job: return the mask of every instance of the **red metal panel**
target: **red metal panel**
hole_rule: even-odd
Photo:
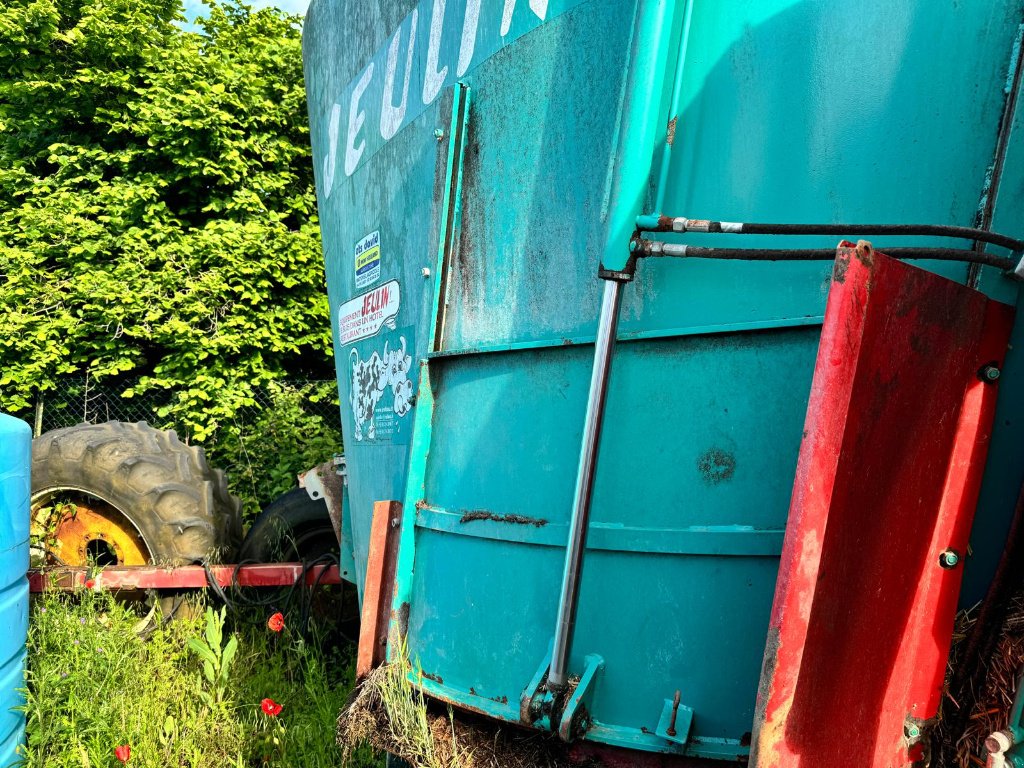
[[[28,570],[30,592],[40,592],[47,590],[72,590],[84,587],[91,579],[93,588],[110,590],[203,588],[208,586],[207,574],[202,566],[160,567],[156,566],[111,566],[99,570],[82,567],[66,567]],[[303,575],[303,563],[275,563],[241,566],[227,565],[209,566],[213,577],[221,587],[266,587],[291,586]],[[338,566],[314,565],[305,570],[305,584],[336,585],[341,583]]]
[[[841,243],[837,256],[811,392],[769,632],[758,703],[752,759],[757,768],[837,766],[884,768],[909,765],[921,757],[922,745],[914,743],[915,730],[937,713],[965,554],[984,464],[997,387],[978,374],[987,364],[1001,365],[1012,322],[1012,309],[960,284],[886,257],[865,243]],[[939,564],[945,550],[956,551],[961,563],[949,569]]]
[[[359,680],[384,661],[394,586],[395,574],[402,519],[402,503],[395,501],[376,501],[374,506],[364,588],[356,668],[356,675]]]

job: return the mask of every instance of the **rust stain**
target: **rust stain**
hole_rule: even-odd
[[[667,131],[667,143],[670,147],[674,144],[674,140],[676,131],[678,117],[676,116],[671,119],[668,124]]]
[[[736,460],[733,454],[718,448],[711,448],[698,458],[698,469],[703,477],[709,484],[716,485],[732,478],[735,472]]]
[[[408,601],[404,601],[396,612],[394,609],[391,613],[391,620],[396,623],[399,636],[404,638],[408,633],[408,628],[410,612],[410,605]]]
[[[850,253],[849,249],[840,249],[834,262],[833,277],[833,282],[840,284],[845,283],[846,278],[849,267],[850,257]]]
[[[430,680],[442,686],[444,682],[442,677],[436,674],[432,674],[421,670],[422,677]]]
[[[870,242],[865,240],[859,240],[856,246],[855,253],[857,259],[868,268],[874,265],[874,254],[872,246]]]
[[[483,510],[472,510],[464,513],[460,519],[460,523],[464,524],[470,522],[481,520],[489,520],[497,522],[524,525],[532,525],[539,528],[545,526],[548,522],[548,520],[529,517],[516,514],[498,514]]]

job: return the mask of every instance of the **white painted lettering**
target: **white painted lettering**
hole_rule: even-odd
[[[424,104],[430,104],[435,99],[444,83],[448,72],[447,66],[437,70],[442,35],[446,0],[434,0],[432,13],[425,75],[423,87],[422,98]]]
[[[500,31],[500,35],[504,37],[509,32],[517,1],[518,0],[505,0]],[[529,0],[529,6],[536,16],[543,21],[546,19],[548,7],[548,0]]]
[[[365,112],[359,109],[359,100],[371,82],[374,69],[374,63],[370,62],[353,89],[350,101],[348,127],[348,135],[345,156],[345,168],[346,176],[351,176],[358,166],[361,157],[366,147],[366,141],[361,139],[356,147],[355,139],[365,120]]]
[[[459,57],[457,67],[457,76],[461,77],[469,68],[474,54],[480,13],[481,0],[466,0],[466,9],[461,40]]]
[[[335,103],[331,110],[328,131],[328,150],[324,159],[324,166],[323,171],[325,196],[329,197],[333,188],[338,142],[338,135],[341,109],[340,104]]]
[[[403,122],[406,112],[417,27],[418,12],[415,8],[411,14],[411,23],[404,72],[403,88],[399,106],[394,107],[394,89],[398,58],[398,52],[402,29],[401,25],[393,37],[388,50],[380,123],[380,131],[383,138],[388,141],[396,134]]]

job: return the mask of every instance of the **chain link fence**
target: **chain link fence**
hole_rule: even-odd
[[[48,392],[37,401],[33,417],[36,434],[84,423],[99,423],[112,420],[130,422],[144,421],[160,428],[174,428],[173,424],[158,415],[158,409],[166,405],[170,398],[169,393],[155,391],[127,398],[120,396],[126,388],[125,384],[114,385],[82,377],[61,380],[57,390]],[[270,390],[260,389],[253,392],[254,405],[239,407],[234,419],[241,424],[251,423],[262,413],[274,405]],[[306,398],[302,408],[310,415],[322,417],[327,424],[337,424],[339,420],[339,405],[336,397],[314,400]],[[283,386],[298,389],[310,387],[315,390],[334,385],[334,380],[295,379],[278,382]]]
[[[242,500],[243,519],[249,523],[269,502],[296,485],[296,474],[324,462],[343,449],[337,392],[334,380],[301,380],[278,381],[271,387],[252,392],[252,404],[239,407],[228,421],[201,443],[212,465],[227,472],[229,489]],[[56,429],[87,423],[99,423],[108,421],[145,422],[158,429],[174,429],[182,440],[190,441],[190,435],[169,416],[159,414],[174,399],[174,392],[156,391],[126,398],[121,395],[130,384],[99,382],[85,378],[67,378],[37,401],[34,411],[13,414],[33,424],[37,435]]]

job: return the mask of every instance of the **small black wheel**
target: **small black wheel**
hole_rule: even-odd
[[[338,562],[340,557],[340,544],[325,501],[312,499],[303,488],[295,488],[280,496],[264,509],[250,528],[240,550],[239,563],[305,562]],[[340,587],[318,590],[307,609],[320,618],[330,617],[342,640],[351,641],[358,636],[359,616],[359,604],[354,584],[344,580]]]
[[[338,555],[339,544],[325,500],[313,500],[303,488],[294,488],[278,497],[261,512],[247,533],[240,550],[239,562],[274,562],[311,561],[328,554]]]

